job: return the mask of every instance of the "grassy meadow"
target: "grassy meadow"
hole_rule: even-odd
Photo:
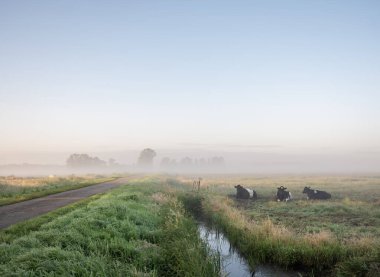
[[[8,177],[0,177],[0,206],[27,200],[40,197],[47,195],[87,186],[99,183],[113,180],[114,178],[110,177],[90,176],[79,177],[75,176],[63,177],[58,177],[54,176],[48,177],[27,177],[25,178],[10,176]]]
[[[195,218],[202,219],[224,234],[254,269],[258,264],[273,264],[302,272],[302,276],[377,276],[380,271],[380,177],[325,177],[305,176],[283,177],[221,176],[204,176],[200,192],[193,188],[193,178],[158,175],[136,178],[126,185],[101,195],[97,195],[42,216],[0,231],[0,276],[48,276],[60,275],[89,276],[220,276],[220,261],[217,253],[211,252],[199,237]],[[307,201],[302,191],[304,185],[332,193],[332,199]],[[255,189],[258,194],[258,200],[236,200],[234,187],[237,183]],[[294,195],[294,200],[287,203],[275,202],[276,187],[283,185]]]
[[[249,261],[253,265],[259,263],[274,263],[287,268],[295,268],[304,269],[312,276],[328,275],[337,276],[377,276],[380,271],[380,177],[304,177],[300,176],[292,177],[261,177],[211,176],[204,179],[202,192],[198,194],[187,194],[184,198],[188,207],[202,211],[202,215],[217,228],[223,231]],[[259,199],[255,201],[249,200],[236,200],[234,196],[236,183],[255,189],[258,194]],[[332,199],[307,201],[306,196],[301,193],[305,185],[316,189],[325,190],[332,194]],[[280,203],[275,201],[276,188],[283,184],[293,194],[294,200],[287,203]],[[182,178],[182,182],[186,183],[191,187],[191,179]]]
[[[197,231],[197,226],[193,220],[185,215],[185,211],[182,205],[173,194],[173,189],[169,188],[165,183],[158,179],[145,178],[113,190],[111,192],[93,197],[49,214],[11,227],[5,230],[0,231],[0,276],[7,276],[168,276],[219,276],[218,260],[207,249],[199,237]]]

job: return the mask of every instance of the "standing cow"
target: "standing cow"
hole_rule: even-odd
[[[329,199],[331,198],[331,194],[327,193],[328,192],[318,190],[314,190],[309,187],[305,187],[303,191],[303,193],[306,193],[307,195],[307,199]]]
[[[252,190],[253,189],[244,188],[243,186],[239,185],[235,186],[235,187],[237,191],[236,197],[239,199],[257,199],[257,195],[256,191]]]
[[[291,192],[285,190],[288,189],[283,186],[279,186],[281,187],[277,188],[277,201],[284,201],[286,202],[292,199],[292,195]]]

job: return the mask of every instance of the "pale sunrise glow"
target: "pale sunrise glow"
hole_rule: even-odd
[[[21,1],[1,1],[0,7],[0,164],[19,163],[63,163],[70,152],[89,152],[109,158],[116,156],[120,162],[131,163],[136,160],[136,153],[146,147],[154,147],[160,159],[164,154],[175,156],[184,153],[197,158],[210,153],[224,155],[231,164],[243,164],[246,169],[253,163],[260,163],[260,155],[267,155],[272,163],[290,164],[311,161],[310,170],[318,166],[343,169],[350,163],[349,170],[366,168],[370,171],[378,171],[380,167],[380,3],[375,1],[86,1]]]

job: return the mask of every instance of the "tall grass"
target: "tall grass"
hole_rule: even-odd
[[[197,226],[193,220],[185,216],[185,211],[181,203],[174,198],[172,198],[161,211],[162,221],[164,227],[163,237],[165,238],[162,242],[164,260],[171,261],[170,263],[163,263],[159,268],[159,274],[162,276],[219,276],[220,272],[220,268],[219,257],[210,251],[199,236]]]
[[[100,198],[102,195],[98,194],[79,201],[67,206],[63,207],[40,216],[11,226],[5,229],[0,229],[0,243],[10,243],[14,240],[20,237],[27,235],[32,232],[40,229],[42,225],[43,225],[54,220],[58,217],[62,216],[78,208],[87,206],[90,202]]]
[[[148,179],[144,181],[118,188],[92,201],[87,202],[55,218],[42,223],[40,227],[35,226],[32,221],[33,228],[29,229],[24,226],[21,230],[14,227],[10,228],[0,244],[0,276],[60,276],[64,275],[83,276],[217,276],[218,270],[209,256],[206,248],[197,235],[197,230],[193,222],[185,216],[183,208],[157,181],[153,186]],[[12,231],[22,236],[12,236]]]
[[[325,231],[314,233],[300,234],[293,231],[280,224],[276,224],[269,218],[260,221],[256,221],[234,206],[234,202],[226,197],[213,195],[188,193],[181,197],[188,208],[193,212],[202,213],[203,217],[226,235],[230,241],[247,259],[252,266],[258,263],[274,263],[286,268],[296,268],[307,269],[311,275],[330,274],[342,276],[372,276],[377,270],[380,264],[379,255],[380,249],[378,241],[370,240],[366,241],[361,239],[353,243],[345,244],[339,241],[331,232]]]

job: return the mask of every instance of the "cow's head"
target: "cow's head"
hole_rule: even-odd
[[[290,193],[285,190],[288,189],[283,186],[280,186],[277,191],[277,199],[278,201],[282,201],[286,199],[289,195],[289,194]]]
[[[233,187],[237,188],[235,189],[242,189],[243,188],[240,184]]]
[[[304,187],[303,193],[307,193],[312,189],[310,187]]]

